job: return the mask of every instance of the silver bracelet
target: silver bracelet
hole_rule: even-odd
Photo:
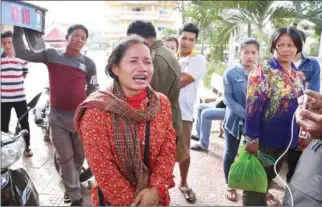
[[[249,137],[248,136],[244,136],[245,141],[250,144],[252,144],[259,143],[259,139],[258,138],[254,139],[252,139]]]

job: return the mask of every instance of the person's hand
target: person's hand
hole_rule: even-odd
[[[296,114],[296,119],[297,123],[307,131],[308,131],[310,139],[311,138],[313,138],[322,139],[322,114],[318,114],[307,110],[303,110],[299,108],[298,107]]]
[[[300,138],[299,139],[299,144],[297,148],[296,147],[296,151],[302,151],[309,145],[312,140],[312,138],[310,137],[306,139]]]
[[[298,103],[299,101],[299,106],[296,112],[296,122],[307,131],[308,131],[310,139],[311,138],[318,138],[322,139],[322,95],[316,92],[310,90],[306,90],[305,93],[308,96],[308,100],[306,109],[303,108],[303,96],[299,98]]]
[[[305,93],[306,94],[308,95],[308,100],[306,109],[312,112],[319,113],[317,114],[322,114],[322,94],[320,94],[311,90],[306,90]]]
[[[151,188],[147,188],[142,190],[135,198],[131,206],[158,206],[159,204],[160,198],[158,192],[157,187],[153,187]]]
[[[252,154],[257,155],[259,149],[259,145],[258,143],[254,143],[250,144],[252,143],[247,143],[246,146],[246,150],[247,152]]]
[[[308,97],[307,102],[306,109],[313,112],[317,113],[322,114],[322,95],[318,93],[311,90],[306,90],[305,93],[307,96]],[[304,95],[302,95],[302,96],[298,98],[298,103],[300,108],[303,109]]]

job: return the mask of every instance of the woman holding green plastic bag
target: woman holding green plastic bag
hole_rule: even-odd
[[[228,182],[229,187],[243,190],[262,193],[266,193],[268,186],[267,175],[264,168],[265,167],[273,166],[276,160],[271,156],[258,151],[258,155],[254,155],[246,151],[243,147],[239,152],[240,154],[237,160],[231,165],[229,173]]]
[[[296,147],[298,142],[298,126],[294,123],[293,116],[298,105],[297,99],[302,95],[304,87],[304,74],[296,68],[292,61],[296,55],[302,51],[303,45],[300,33],[296,28],[291,27],[284,27],[279,29],[273,34],[270,49],[273,57],[266,65],[262,65],[251,72],[249,79],[246,109],[246,114],[244,134],[247,142],[246,151],[252,154],[257,155],[259,149],[264,153],[272,156],[277,160],[288,146],[292,148]],[[243,191],[243,202],[244,206],[253,206],[280,205],[280,203],[272,194],[248,191]],[[265,168],[268,186],[276,175],[272,166]],[[277,163],[277,171],[281,170],[283,159]]]

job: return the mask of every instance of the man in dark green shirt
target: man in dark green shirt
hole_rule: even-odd
[[[146,40],[146,41],[150,46],[152,55],[154,70],[153,76],[150,84],[153,89],[158,92],[162,93],[167,96],[171,104],[172,108],[172,118],[173,126],[176,132],[176,137],[181,136],[182,127],[181,114],[178,102],[178,100],[180,89],[179,82],[180,72],[180,68],[178,63],[175,57],[168,49],[164,47],[161,40],[157,40],[156,35],[156,31],[152,23],[145,21],[138,20],[131,23],[128,27],[127,31],[127,35],[137,34]]]

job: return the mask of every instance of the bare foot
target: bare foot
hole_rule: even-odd
[[[266,197],[267,205],[270,206],[281,206],[281,205],[280,201],[276,198],[270,193],[267,193]]]
[[[225,197],[229,200],[233,202],[236,202],[237,201],[237,197],[236,190],[234,189],[227,189],[225,193]]]

